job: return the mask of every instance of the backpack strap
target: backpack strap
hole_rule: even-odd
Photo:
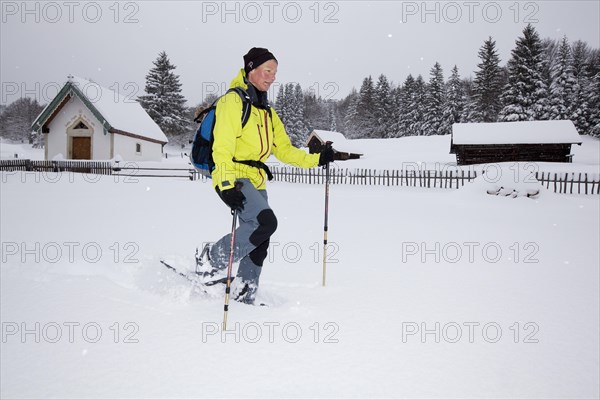
[[[250,166],[256,168],[264,170],[267,175],[267,177],[269,181],[273,180],[273,176],[272,173],[269,168],[266,164],[260,161],[254,160],[238,160],[234,158],[233,161],[234,162]]]
[[[250,98],[247,92],[243,88],[239,87],[230,88],[227,92],[235,92],[239,95],[242,100],[243,105],[242,106],[242,128],[245,126],[249,119],[251,110],[251,103]]]

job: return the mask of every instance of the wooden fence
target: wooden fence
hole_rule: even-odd
[[[68,172],[83,173],[101,175],[107,175],[124,176],[132,178],[159,177],[180,178],[184,178],[192,180],[196,179],[193,168],[168,168],[146,167],[138,165],[132,162],[125,162],[120,165],[107,161],[69,160],[52,161],[19,159],[12,160],[0,160],[0,171],[26,171],[55,173]]]
[[[47,172],[70,172],[85,173],[103,175],[112,175],[113,171],[111,162],[107,161],[72,161],[68,160],[54,161],[19,159],[12,160],[0,160],[0,171],[24,171]]]
[[[574,194],[600,194],[600,179],[597,175],[593,180],[587,173],[576,173],[572,172],[568,173],[559,173],[537,172],[535,176],[538,181],[549,190],[553,190],[555,193]]]
[[[478,172],[474,169],[420,170],[389,170],[357,169],[353,170],[343,169],[330,169],[330,183],[335,184],[394,186],[402,186],[451,189],[461,187],[478,176]],[[599,174],[577,173],[539,172],[535,172],[535,179],[548,189],[557,193],[570,194],[600,194],[600,178]],[[294,167],[275,167],[271,168],[274,176],[274,180],[293,183],[322,184],[326,181],[325,171],[321,169],[302,169]]]
[[[473,169],[463,170],[405,170],[345,169],[330,169],[330,183],[335,184],[394,186],[403,186],[433,188],[445,188],[449,189],[462,187],[467,182],[476,178],[477,174]],[[295,183],[320,184],[325,183],[326,177],[325,170],[321,168],[305,169],[293,167],[271,167],[275,182],[279,181]]]
[[[330,183],[335,184],[373,186],[399,186],[448,189],[458,189],[479,175],[475,169],[458,169],[426,170],[415,169],[399,170],[351,169],[330,169]],[[119,166],[113,164],[109,161],[73,161],[69,160],[53,161],[15,159],[13,160],[0,160],[0,171],[31,171],[55,173],[66,172],[124,176],[132,178],[160,177],[169,178],[181,178],[196,180],[205,178],[192,168],[173,168],[143,167],[129,162]],[[536,172],[535,177],[544,187],[557,193],[576,194],[600,194],[600,178],[599,174],[578,173]],[[324,184],[326,179],[325,170],[321,168],[306,169],[284,166],[272,166],[271,170],[275,181],[308,184]]]

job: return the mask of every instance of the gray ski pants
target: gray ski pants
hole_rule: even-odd
[[[267,255],[270,238],[277,228],[277,220],[268,203],[268,198],[266,190],[257,190],[247,178],[238,180],[243,183],[242,192],[246,198],[243,209],[238,214],[238,220],[239,224],[236,230],[234,249],[234,262],[240,262],[237,274],[238,280],[251,284],[257,287],[264,261]],[[216,242],[210,251],[211,264],[214,268],[223,269],[228,267],[230,251],[231,232]]]

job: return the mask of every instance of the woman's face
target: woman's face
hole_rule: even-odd
[[[249,72],[248,77],[249,81],[259,90],[265,92],[267,91],[275,80],[277,71],[278,63],[274,60],[268,60],[255,69]]]

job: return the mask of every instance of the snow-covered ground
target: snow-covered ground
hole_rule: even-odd
[[[392,169],[420,168],[425,169],[445,168],[456,166],[456,158],[454,154],[450,154],[450,135],[443,136],[411,137],[392,139],[363,139],[351,140],[341,143],[334,143],[333,147],[341,151],[357,152],[363,154],[360,160],[351,160],[337,163],[334,167],[351,169],[355,168]],[[588,136],[580,136],[583,145],[572,145],[573,163],[536,163],[536,167],[540,170],[551,172],[555,171],[599,172],[600,158],[600,139]],[[15,154],[20,158],[27,158],[41,161],[44,157],[43,149],[31,149],[31,145],[23,144],[0,143],[0,159],[15,159]],[[165,166],[188,166],[188,159],[184,154],[189,152],[189,148],[167,145],[164,152],[169,155],[161,164]],[[268,164],[279,164],[273,156]],[[151,165],[155,163],[139,163]]]
[[[198,293],[184,280],[160,266],[161,257],[191,262],[197,244],[217,239],[230,228],[230,213],[215,195],[209,182],[147,178],[6,172],[0,175],[2,256],[1,279],[1,311],[2,329],[0,381],[1,398],[588,398],[599,398],[600,232],[600,196],[559,195],[543,189],[538,198],[491,196],[482,177],[458,190],[332,185],[330,193],[329,242],[326,287],[321,286],[324,186],[278,183],[269,184],[270,202],[280,221],[261,280],[259,299],[270,307],[230,304],[227,333],[219,330],[223,315],[223,292]],[[398,156],[409,161],[442,162],[439,155],[446,146],[443,138],[402,138]],[[598,140],[587,138],[570,166],[598,171]],[[365,165],[392,152],[370,148]],[[437,140],[442,144],[428,147],[421,140]],[[381,162],[368,168],[389,168],[390,162]],[[516,170],[507,164],[506,178]]]

